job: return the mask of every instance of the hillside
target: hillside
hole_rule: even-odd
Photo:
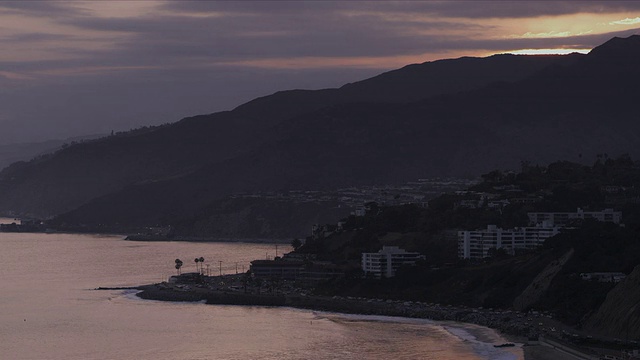
[[[587,322],[585,327],[597,334],[622,339],[640,339],[640,265],[638,265],[631,274],[610,291],[605,300],[598,310]]]
[[[199,209],[234,192],[278,190],[295,188],[322,189],[356,185],[393,183],[433,176],[471,176],[495,168],[516,167],[523,160],[541,164],[557,159],[592,159],[599,153],[639,155],[640,126],[635,119],[635,84],[640,78],[637,36],[625,39],[614,39],[585,56],[549,57],[496,56],[483,59],[458,59],[411,66],[338,89],[282,92],[252,101],[229,112],[187,119],[175,124],[117,136],[63,150],[47,159],[15,165],[0,173],[0,211],[41,215],[59,214],[77,208],[59,219],[64,222],[154,224],[197,213]]]
[[[535,310],[548,312],[566,324],[611,337],[625,338],[623,332],[629,331],[629,339],[637,339],[638,272],[640,259],[640,207],[638,200],[640,177],[640,164],[626,157],[599,160],[591,167],[567,162],[557,162],[544,166],[524,166],[522,171],[505,173],[494,171],[484,175],[484,181],[463,192],[443,195],[429,202],[428,208],[411,205],[388,207],[372,204],[364,217],[350,216],[332,235],[308,237],[303,246],[296,250],[297,254],[352,267],[345,278],[333,280],[319,287],[318,291],[327,295],[384,298],[524,311]],[[612,205],[622,212],[624,225],[590,220],[577,221],[554,237],[547,239],[541,248],[517,251],[514,256],[496,250],[491,257],[480,260],[458,259],[457,230],[486,228],[490,223],[506,229],[528,225],[527,212],[576,209],[599,210]],[[411,267],[401,268],[394,278],[380,279],[361,277],[360,262],[362,252],[376,252],[385,244],[424,254],[426,259]],[[579,274],[593,272],[620,272],[629,275],[621,284],[584,280]],[[476,191],[491,195],[492,201],[512,200],[501,209],[482,202]],[[464,207],[462,201],[476,202],[474,207]],[[532,202],[517,202],[519,198],[537,199]],[[624,320],[626,316],[632,317],[628,322]]]
[[[361,82],[346,85],[342,88],[313,91],[296,90],[280,92],[248,102],[232,111],[186,118],[174,124],[140,129],[69,147],[50,156],[14,164],[0,172],[0,213],[46,217],[69,211],[95,198],[117,192],[129,186],[184,176],[213,163],[208,169],[222,167],[219,163],[249,152],[259,153],[260,146],[288,137],[288,133],[279,131],[274,126],[294,117],[305,123],[305,114],[333,105],[359,101],[404,102],[436,95],[473,89],[498,81],[516,81],[551,64],[572,62],[577,56],[563,56],[533,57],[500,55],[487,58],[467,58],[424,63],[397,70]],[[220,193],[216,192],[209,200],[217,198]],[[236,164],[243,166],[241,158]]]

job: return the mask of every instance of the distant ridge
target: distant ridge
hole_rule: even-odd
[[[70,147],[44,159],[11,166],[0,173],[0,213],[49,216],[67,213],[57,219],[61,223],[127,223],[133,225],[171,223],[172,219],[187,216],[234,192],[321,188],[405,181],[423,177],[477,175],[495,168],[517,167],[522,160],[544,163],[560,159],[593,159],[597,153],[640,155],[640,126],[635,105],[640,71],[637,65],[620,66],[620,54],[638,54],[638,36],[606,42],[588,55],[544,56],[498,55],[486,58],[463,58],[412,65],[336,89],[285,91],[253,100],[231,111],[183,119],[175,124],[124,134]]]
[[[605,43],[594,48],[589,54],[591,58],[596,57],[604,57],[607,61],[634,62],[640,57],[640,35],[633,35],[626,38],[615,37],[606,42]]]

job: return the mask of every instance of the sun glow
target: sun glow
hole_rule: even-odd
[[[519,50],[507,51],[506,53],[510,54],[519,55],[565,55],[573,53],[578,53],[585,54],[589,53],[592,49],[521,49]]]
[[[614,21],[613,21],[608,24],[613,25],[631,25],[640,24],[640,17],[635,17],[637,18],[626,18],[622,20]]]

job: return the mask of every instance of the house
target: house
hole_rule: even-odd
[[[461,200],[454,203],[454,207],[458,208],[458,207],[470,209],[476,209],[482,206],[482,201],[478,200],[474,200],[466,199],[465,200]]]
[[[623,273],[617,272],[594,272],[590,273],[581,273],[580,276],[583,280],[590,281],[605,282],[609,282],[618,283],[623,280],[627,276]]]
[[[358,206],[351,214],[357,217],[362,217],[366,215],[366,210],[364,206]]]
[[[311,235],[313,239],[317,240],[318,239],[322,239],[328,237],[334,233],[339,230],[341,230],[341,226],[328,224],[322,225],[321,225],[316,224],[312,225]]]
[[[541,197],[516,197],[510,199],[512,203],[519,204],[531,204],[543,201]]]
[[[585,211],[578,207],[576,212],[529,212],[528,215],[530,225],[538,224],[547,221],[559,226],[566,226],[571,220],[580,219],[593,219],[604,222],[612,222],[616,224],[620,224],[622,217],[622,212],[611,209],[607,209],[600,211]]]
[[[304,269],[304,262],[292,260],[290,261],[278,259],[276,260],[255,260],[251,262],[250,269],[252,276],[256,278],[274,278],[290,280],[295,280],[301,276],[301,273]]]
[[[344,275],[347,270],[347,266],[343,265],[338,265],[328,261],[310,261],[304,268],[300,275],[300,280],[308,282],[316,282],[344,276]]]
[[[310,260],[314,256],[295,256],[298,254],[285,254],[284,258],[278,258],[274,260],[255,260],[251,262],[250,270],[254,278],[297,280],[309,282],[314,282],[326,280],[344,275],[346,270],[345,266],[335,264],[325,261]]]
[[[395,276],[397,270],[404,265],[415,265],[416,261],[426,258],[424,256],[416,252],[408,252],[396,246],[383,246],[382,249],[375,253],[362,253],[362,269],[366,275],[371,274],[374,276],[379,278],[384,277],[390,278]]]
[[[605,192],[610,194],[622,192],[626,190],[625,188],[621,186],[611,185],[603,185],[605,186],[601,186],[600,189],[603,192]]]
[[[470,231],[458,231],[458,257],[465,259],[479,259],[490,257],[490,250],[504,249],[509,254],[514,255],[517,249],[532,249],[541,246],[545,240],[559,233],[560,227],[554,226],[548,222],[544,222],[533,227],[526,227],[510,229],[505,230],[494,225],[488,225],[486,229]]]

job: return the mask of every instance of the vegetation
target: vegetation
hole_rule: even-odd
[[[194,261],[196,264],[196,272],[201,273],[202,273],[202,267],[204,262],[204,258],[202,257],[198,257],[200,258],[195,258]],[[200,267],[198,267],[198,263],[200,263]]]
[[[183,263],[180,259],[176,259],[175,262],[175,267],[177,271],[177,274],[180,275],[181,271],[182,270],[180,270],[183,264]]]
[[[575,253],[557,274],[534,308],[552,311],[569,323],[579,325],[601,305],[614,284],[581,280],[580,272],[622,272],[628,275],[640,262],[640,188],[640,166],[625,155],[618,158],[598,157],[592,167],[564,161],[542,166],[524,163],[520,173],[493,171],[483,176],[483,182],[464,192],[443,195],[431,201],[428,208],[412,205],[384,207],[374,203],[367,204],[366,216],[360,217],[351,216],[343,221],[342,229],[337,229],[335,234],[325,238],[310,238],[297,251],[301,253],[314,253],[320,258],[352,265],[354,270],[345,277],[321,285],[316,290],[321,293],[403,299],[487,307],[511,308],[516,298],[544,268],[572,249]],[[528,225],[527,211],[576,211],[577,207],[598,211],[608,207],[623,211],[624,226],[590,220],[574,222],[571,228],[548,240],[542,248],[509,256],[504,251],[496,250],[491,258],[473,262],[457,259],[457,229],[477,229],[492,224],[507,228]],[[356,276],[361,252],[376,252],[384,245],[394,245],[426,255],[426,260],[412,267],[402,268],[392,279],[375,279]],[[508,199],[508,205],[491,207],[489,202],[496,202]],[[519,199],[535,199],[531,201],[519,201]]]
[[[294,250],[294,251],[299,249],[303,244],[301,240],[296,238],[291,241],[291,245]]]
[[[478,59],[447,60],[410,66],[340,88],[315,91],[285,91],[251,101],[231,111],[189,118],[170,125],[128,132],[70,146],[42,159],[9,167],[0,173],[0,212],[50,217],[56,215],[55,225],[116,231],[136,226],[195,225],[204,232],[211,228],[220,207],[215,204],[231,194],[289,189],[327,189],[345,186],[398,183],[426,177],[474,175],[499,166],[516,166],[523,157],[546,162],[559,157],[583,160],[596,154],[585,153],[601,147],[599,159],[603,166],[611,158],[603,152],[639,152],[634,136],[639,130],[634,88],[639,78],[637,39],[625,39],[614,49],[606,45],[587,55],[536,57],[504,55]],[[573,208],[581,197],[594,194],[594,202],[602,202],[588,182],[571,192],[558,191],[548,206],[557,200]],[[250,229],[266,233],[286,217],[280,217]],[[476,214],[471,214],[465,227],[475,227]],[[518,223],[519,218],[502,217],[506,223]],[[536,164],[523,164],[532,169],[529,177],[535,176]],[[456,225],[432,222],[437,227]],[[233,214],[222,219],[234,219]]]

